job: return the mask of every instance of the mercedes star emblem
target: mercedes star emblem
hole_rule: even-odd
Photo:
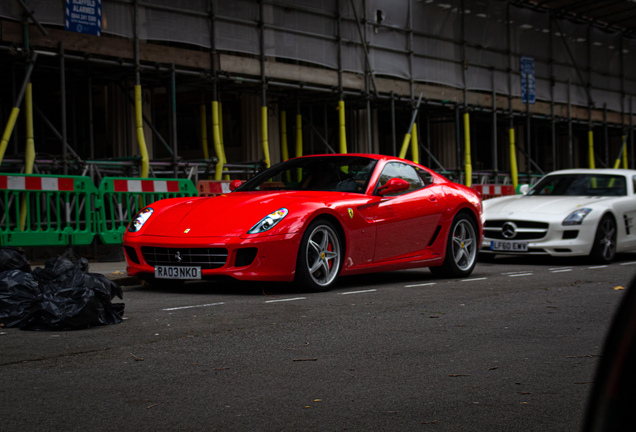
[[[515,223],[511,222],[507,222],[503,224],[502,229],[502,235],[507,239],[511,239],[515,237],[517,233],[517,228],[518,228]]]
[[[180,251],[177,251],[175,255],[175,257],[178,263],[181,263],[182,262],[182,258],[180,254]]]

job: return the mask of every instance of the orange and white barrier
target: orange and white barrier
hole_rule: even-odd
[[[481,194],[483,200],[487,199],[509,195],[515,195],[515,190],[513,185],[505,185],[483,184],[473,184],[472,188]]]

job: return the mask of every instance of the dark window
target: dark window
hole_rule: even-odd
[[[412,192],[421,189],[425,186],[424,182],[416,170],[413,166],[398,162],[390,162],[385,165],[379,179],[379,186],[386,185],[387,181],[393,178],[399,178],[408,182],[410,186],[407,190],[385,195],[386,196],[396,196]]]

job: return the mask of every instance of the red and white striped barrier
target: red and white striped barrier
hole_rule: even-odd
[[[222,180],[218,181],[210,180],[199,180],[197,184],[197,189],[199,193],[199,196],[215,196],[220,195],[231,192],[230,187],[230,180]]]
[[[482,195],[482,199],[486,199],[508,195],[514,195],[515,193],[514,187],[511,185],[505,185],[483,184],[473,184],[472,188]]]
[[[171,180],[131,180],[115,179],[113,183],[114,192],[135,192],[176,193],[180,192],[179,181]]]
[[[74,178],[42,177],[12,176],[2,175],[0,178],[0,189],[5,190],[13,190],[58,191],[74,191]]]

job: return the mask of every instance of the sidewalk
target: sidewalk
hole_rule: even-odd
[[[141,281],[127,276],[126,269],[126,261],[122,261],[120,262],[89,262],[89,273],[99,273],[104,275],[108,278],[117,282],[120,286],[139,285]]]
[[[126,271],[126,261],[114,262],[106,262],[90,261],[88,272],[91,273],[97,273],[105,275],[109,279],[116,281],[121,286],[128,286],[139,285],[142,283],[137,279],[128,277]],[[31,268],[39,267],[44,267],[44,263],[32,263]]]

